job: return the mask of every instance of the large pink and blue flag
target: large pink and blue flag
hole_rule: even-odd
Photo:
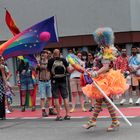
[[[58,42],[58,36],[57,31],[56,20],[54,16],[53,16],[29,28],[18,34],[11,39],[6,42],[0,46],[0,55],[2,55],[5,59],[13,57],[22,55],[35,54],[41,52],[48,44],[49,43],[54,42]],[[49,41],[45,42],[45,41],[40,40],[40,34],[43,32],[48,32],[50,33],[50,37]]]
[[[9,29],[12,33],[14,36],[20,33],[20,31],[15,22],[8,10],[6,8],[5,21]],[[37,62],[36,57],[32,54],[28,54],[30,55],[22,56],[18,56],[18,58],[24,60],[22,61],[28,62],[30,67],[36,67],[37,66]]]

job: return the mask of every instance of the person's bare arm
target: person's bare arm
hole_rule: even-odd
[[[6,86],[7,83],[6,78],[4,66],[1,65],[0,68],[1,71],[4,84]]]
[[[97,73],[99,75],[108,71],[109,71],[109,64],[104,64],[103,67],[98,70]]]
[[[139,66],[135,69],[138,70],[140,69],[140,66]]]
[[[103,64],[103,66],[97,71],[93,71],[88,73],[92,76],[90,77],[94,77],[93,78],[98,76],[99,75],[108,71],[109,71],[109,67],[110,63],[107,63]]]
[[[12,75],[13,74],[9,71],[7,74],[6,79],[8,81]]]
[[[70,74],[75,71],[75,69],[71,67],[67,67],[68,74],[69,72]]]

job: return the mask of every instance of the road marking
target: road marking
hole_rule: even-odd
[[[40,117],[20,117],[22,118],[18,118],[21,119],[40,119]]]
[[[23,119],[27,120],[25,119],[29,120],[28,119],[32,120],[37,119],[47,119],[45,120],[49,119],[47,120],[51,119],[55,119],[57,117],[9,117],[11,118],[6,118],[7,120],[18,119],[22,119],[25,120]],[[80,116],[76,117],[71,117],[71,119],[80,119],[89,118],[89,116]],[[99,116],[98,118],[104,119],[105,118],[110,118],[110,116]],[[140,116],[125,116],[128,118],[135,118]],[[123,118],[120,116],[118,116],[118,118]]]
[[[42,117],[39,119],[55,119],[57,117]]]
[[[6,117],[6,119],[11,120],[13,119],[17,119],[17,117],[9,117],[11,118]]]
[[[129,108],[140,108],[140,106],[135,106],[133,107],[126,107]]]

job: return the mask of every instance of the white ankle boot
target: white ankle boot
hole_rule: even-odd
[[[133,104],[133,99],[131,98],[129,98],[129,104]]]
[[[120,103],[120,105],[123,105],[126,101],[126,99],[122,99]]]
[[[140,105],[140,99],[139,97],[135,103],[136,105]]]

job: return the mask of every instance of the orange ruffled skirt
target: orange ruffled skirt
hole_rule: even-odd
[[[129,87],[130,86],[126,84],[126,80],[123,75],[120,71],[121,70],[115,70],[111,69],[110,71],[104,74],[99,75],[97,78],[93,78],[93,79],[106,94],[107,96],[116,95],[124,94],[125,92]],[[86,86],[82,88],[83,92],[87,97],[91,98],[100,99],[104,97],[94,85],[95,84],[90,84],[86,85]]]

